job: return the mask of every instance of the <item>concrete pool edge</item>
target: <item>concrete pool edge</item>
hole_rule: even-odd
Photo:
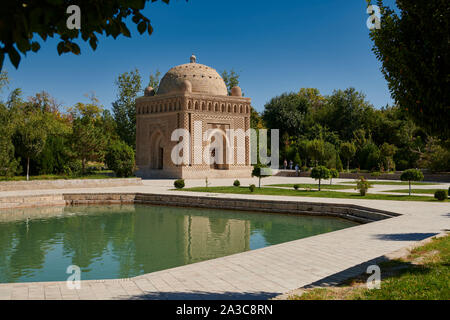
[[[261,212],[268,213],[278,213],[314,216],[324,216],[341,218],[360,223],[367,223],[382,220],[402,215],[401,214],[360,205],[340,203],[325,203],[311,202],[294,199],[287,201],[281,199],[277,200],[245,199],[208,196],[190,195],[147,193],[140,192],[134,193],[121,192],[111,193],[63,193],[57,194],[48,194],[21,196],[0,197],[0,211],[18,209],[51,206],[88,205],[137,204],[161,205],[183,207],[203,208]]]
[[[439,234],[448,223],[449,205],[420,203],[376,201],[365,203],[365,207],[378,202],[378,208],[396,211],[397,217],[359,225],[344,229],[224,257],[141,275],[133,278],[102,280],[90,280],[82,281],[82,290],[68,290],[65,282],[37,282],[0,284],[0,299],[184,299],[267,299],[330,277],[334,280],[351,276],[351,268],[373,262],[378,258]],[[127,195],[152,194],[144,192],[116,192],[107,194],[118,196],[119,200],[110,199],[111,203],[119,203],[126,200]],[[55,202],[66,204],[63,194],[53,194]],[[40,194],[36,199],[42,206],[47,195]],[[342,206],[342,200],[335,204],[329,199],[324,199],[334,206]],[[34,202],[29,198],[21,205],[28,206]],[[311,202],[317,206],[323,203]],[[294,199],[285,199],[291,203]],[[249,201],[255,199],[243,199]],[[79,193],[69,193],[75,195]]]

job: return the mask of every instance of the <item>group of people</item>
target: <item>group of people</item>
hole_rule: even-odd
[[[294,163],[291,159],[289,162],[289,168],[290,170],[294,170],[295,169],[297,176],[299,173],[300,168],[299,164],[295,164],[295,166],[294,167]],[[285,159],[283,163],[284,169],[287,170],[288,168],[288,161]]]

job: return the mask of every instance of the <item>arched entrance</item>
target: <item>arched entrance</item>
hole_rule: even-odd
[[[159,130],[152,135],[150,146],[150,162],[149,167],[152,169],[162,170],[164,167],[164,141],[162,133]]]

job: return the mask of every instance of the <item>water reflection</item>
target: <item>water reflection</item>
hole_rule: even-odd
[[[68,276],[65,272],[68,265],[75,264],[82,269],[82,279],[100,279],[129,277],[254,249],[352,226],[356,224],[349,221],[329,218],[280,215],[216,210],[133,205],[121,206],[82,206],[58,208],[31,209],[7,212],[0,212],[0,282],[47,281],[65,280]]]

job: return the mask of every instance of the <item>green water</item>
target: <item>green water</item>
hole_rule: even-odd
[[[65,273],[69,264],[81,267],[81,280],[96,279],[121,278],[134,276],[268,246],[353,226],[356,224],[346,220],[330,218],[242,212],[233,211],[135,205],[115,206],[80,206],[60,208],[32,209],[9,212],[0,212],[0,282],[57,281],[66,280],[69,275]]]

